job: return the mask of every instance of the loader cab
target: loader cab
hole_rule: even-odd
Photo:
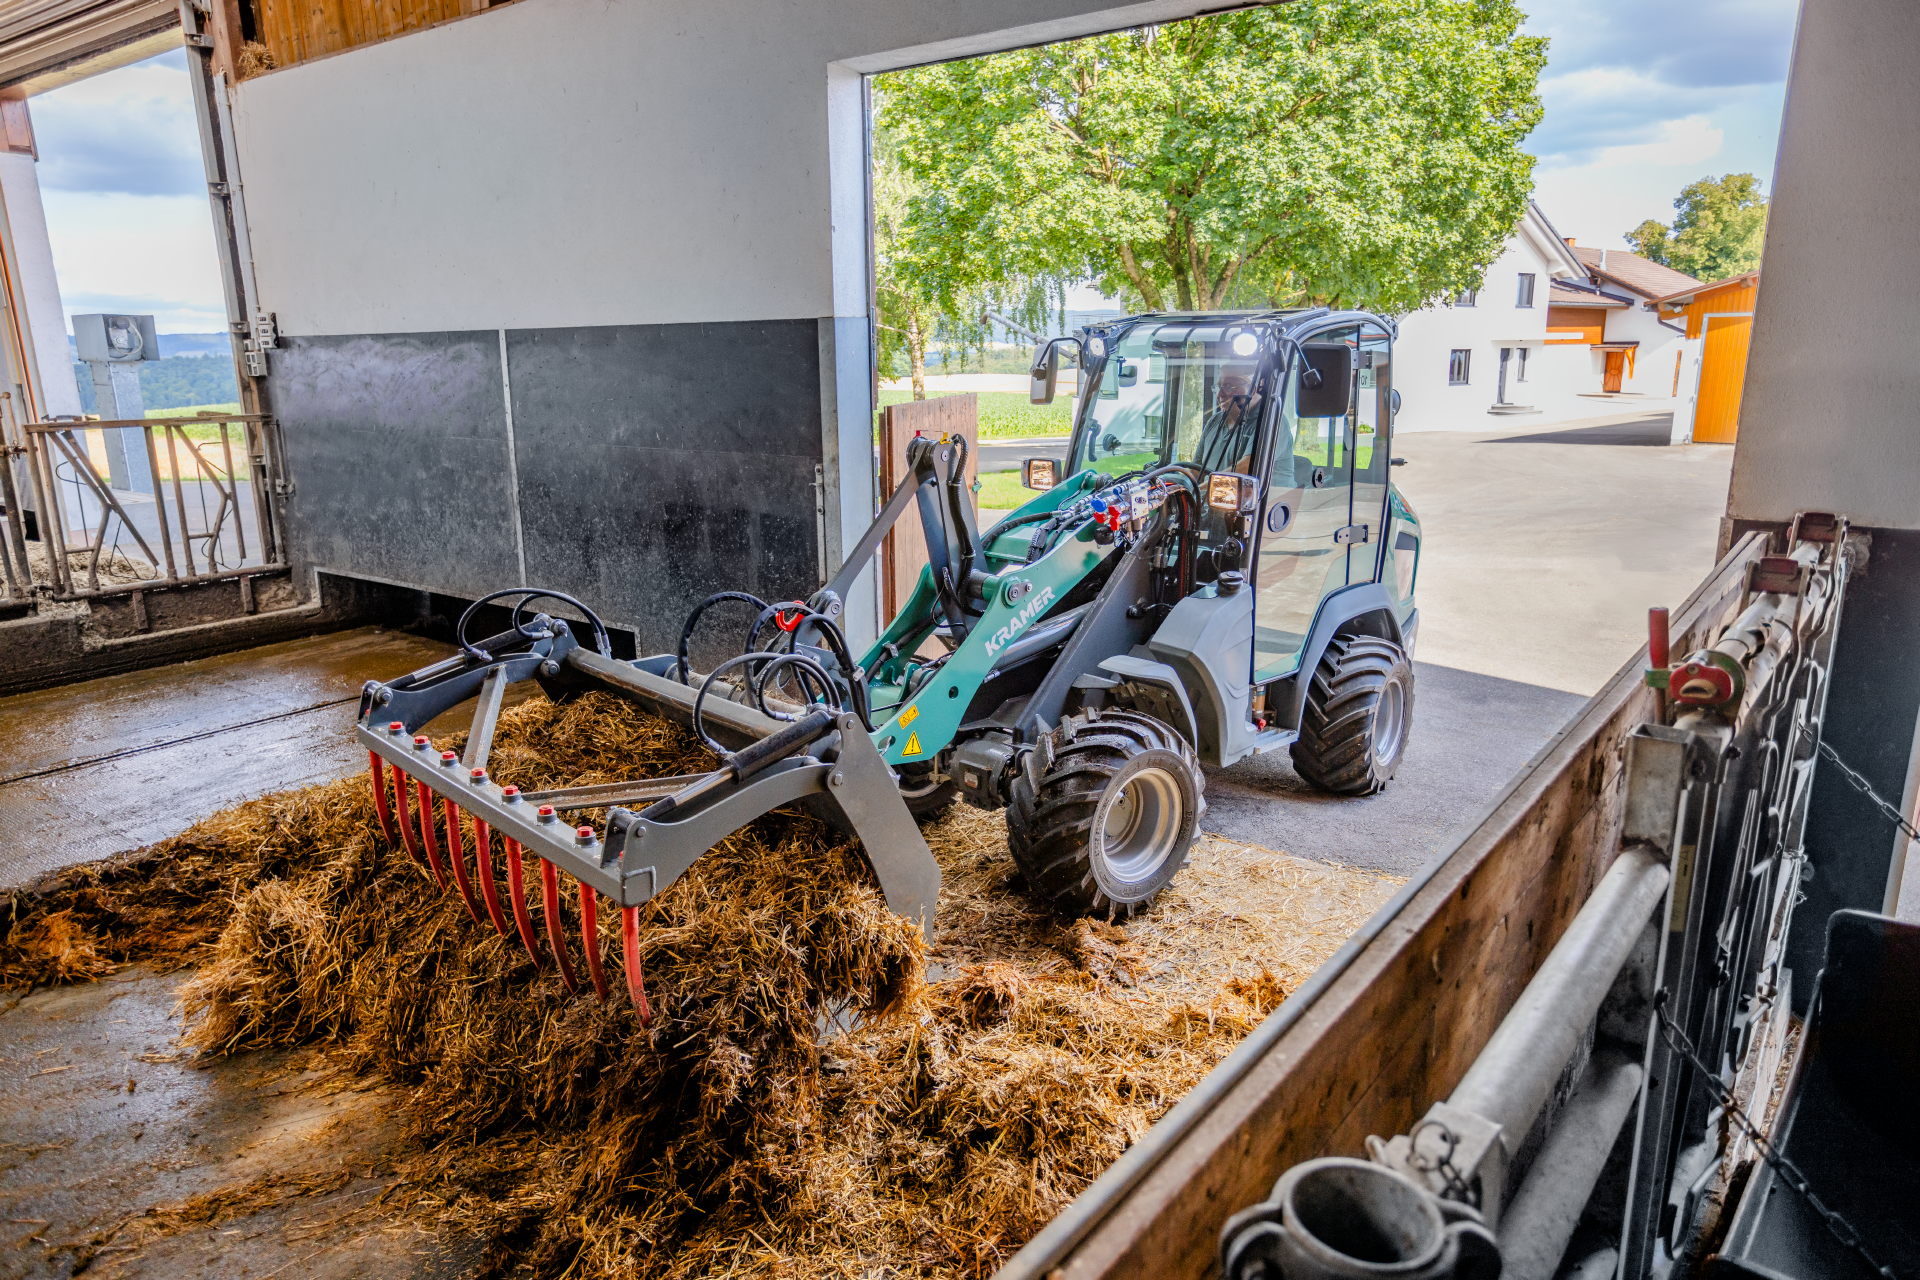
[[[1413,596],[1420,533],[1417,518],[1390,482],[1391,440],[1397,397],[1393,385],[1393,332],[1388,322],[1370,313],[1315,311],[1149,316],[1081,332],[1082,361],[1087,370],[1066,475],[1088,470],[1118,476],[1177,461],[1250,474],[1261,483],[1258,516],[1251,540],[1241,546],[1221,515],[1209,512],[1200,531],[1199,590],[1205,593],[1223,569],[1240,569],[1254,593],[1251,683],[1258,688],[1291,678],[1317,659],[1328,626],[1360,626],[1410,642],[1416,621]],[[1299,350],[1284,337],[1301,344],[1338,344],[1348,348],[1349,389],[1343,413],[1302,412]],[[1363,600],[1376,616],[1352,622],[1337,613],[1360,608]]]

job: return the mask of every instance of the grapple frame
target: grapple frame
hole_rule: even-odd
[[[532,678],[556,701],[599,688],[664,719],[691,725],[697,694],[664,674],[676,662],[672,655],[627,663],[581,647],[562,620],[543,619],[542,635],[514,628],[392,682],[369,682],[362,693],[356,733],[368,753],[376,809],[388,840],[403,844],[444,888],[443,851],[468,912],[506,936],[516,932],[536,966],[544,963],[525,897],[523,855],[540,858],[542,905],[554,961],[570,991],[578,986],[558,927],[557,869],[579,882],[586,966],[600,996],[607,998],[597,939],[597,896],[604,895],[622,910],[626,975],[635,1006],[648,1018],[638,953],[636,909],[672,885],[698,858],[740,828],[773,809],[798,803],[859,839],[891,910],[926,927],[941,883],[939,870],[900,794],[898,783],[855,714],[821,708],[788,722],[718,697],[707,697],[699,712],[708,735],[731,751],[710,773],[530,792],[495,783],[486,766],[507,685]],[[478,700],[463,754],[437,749],[421,729],[468,699]],[[512,923],[498,901],[492,835],[504,839]],[[606,808],[604,829],[566,824],[564,810]],[[468,879],[464,812],[472,819],[474,858],[485,914]],[[437,796],[444,824],[433,813]],[[390,804],[386,770],[393,772]]]

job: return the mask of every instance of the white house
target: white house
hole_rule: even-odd
[[[1661,320],[1651,301],[1687,284],[1691,279],[1627,252],[1582,249],[1560,236],[1533,201],[1500,256],[1487,269],[1480,289],[1401,318],[1394,379],[1403,397],[1397,431],[1480,430],[1574,420],[1645,408],[1664,412],[1672,407],[1674,361],[1685,339],[1682,330]]]

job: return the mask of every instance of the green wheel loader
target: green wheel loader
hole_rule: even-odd
[[[1336,794],[1366,795],[1387,785],[1403,753],[1412,722],[1419,520],[1389,480],[1394,324],[1371,313],[1316,310],[1143,315],[1087,327],[1036,352],[1033,399],[1051,400],[1063,352],[1075,354],[1081,375],[1068,458],[1023,464],[1032,499],[984,532],[975,524],[963,439],[914,439],[906,476],[833,580],[807,600],[768,603],[740,591],[710,596],[687,619],[676,654],[613,660],[604,627],[584,603],[529,587],[495,594],[515,602],[508,631],[471,641],[462,618],[457,655],[363,693],[358,732],[370,755],[376,802],[389,833],[446,884],[442,848],[475,918],[460,810],[471,816],[475,866],[495,929],[511,932],[493,887],[492,836],[504,839],[514,920],[527,951],[541,961],[522,890],[521,856],[538,855],[551,926],[554,868],[579,881],[583,906],[605,893],[628,913],[628,978],[641,1004],[632,912],[733,829],[779,805],[805,804],[859,836],[892,907],[914,919],[930,911],[940,877],[914,822],[958,801],[1008,813],[1010,851],[1032,891],[1062,911],[1120,918],[1145,908],[1185,862],[1205,806],[1202,767],[1288,746],[1301,777]],[[600,687],[693,728],[723,762],[710,773],[523,795],[488,780],[485,757],[505,684],[530,677],[556,699]],[[915,590],[870,648],[853,653],[839,625],[847,596],[890,528],[914,508],[930,554]],[[694,672],[689,644],[702,615],[725,606],[751,611],[741,653]],[[479,700],[464,756],[436,751],[423,726],[470,697]],[[573,607],[592,632],[589,648],[563,619],[528,609],[548,597]],[[605,810],[602,827],[562,819]],[[549,932],[564,977],[565,943]],[[597,949],[589,966],[604,995]]]

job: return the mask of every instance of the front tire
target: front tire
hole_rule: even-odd
[[[1043,771],[1034,766],[1047,755],[1045,745],[1014,780],[1009,811],[1009,849],[1032,891],[1062,913],[1122,919],[1146,909],[1186,861],[1204,809],[1204,778],[1192,749],[1170,726],[1138,712],[1112,710],[1082,718],[1071,717],[1051,734],[1051,761]]]
[[[1398,644],[1366,635],[1336,635],[1315,671],[1307,693],[1300,734],[1290,750],[1294,768],[1304,780],[1335,794],[1360,796],[1378,793],[1390,782],[1402,758],[1412,722],[1414,679],[1410,661]]]

